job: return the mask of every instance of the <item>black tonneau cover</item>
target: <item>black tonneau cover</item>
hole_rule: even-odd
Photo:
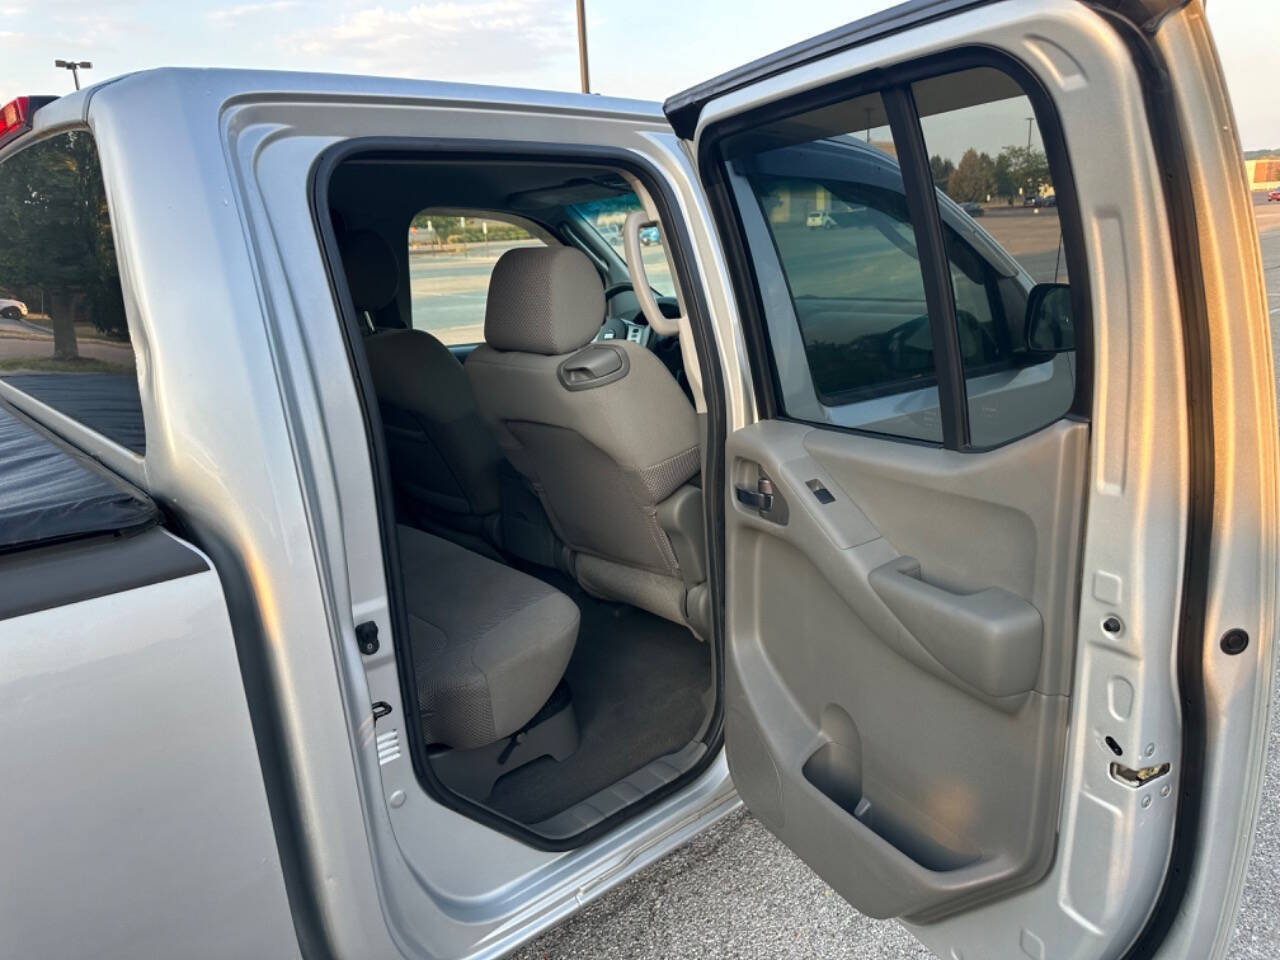
[[[159,511],[152,500],[89,458],[68,446],[7,404],[0,401],[0,553],[38,544],[104,534],[142,530],[159,522]]]

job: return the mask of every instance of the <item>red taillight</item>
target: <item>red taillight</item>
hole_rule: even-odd
[[[18,97],[4,106],[0,113],[0,139],[2,139],[15,131],[26,127],[28,120],[29,97]]]
[[[32,97],[25,96],[14,99],[0,108],[0,146],[13,138],[31,129],[34,113],[55,98],[49,97]]]

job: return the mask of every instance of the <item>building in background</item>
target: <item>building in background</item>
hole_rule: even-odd
[[[1245,165],[1250,189],[1256,191],[1280,188],[1280,156],[1266,157],[1246,160]]]

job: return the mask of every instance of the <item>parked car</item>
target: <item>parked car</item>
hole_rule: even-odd
[[[961,209],[968,215],[972,217],[984,217],[985,209],[981,203],[970,201],[961,204]]]
[[[1044,196],[1041,200],[1041,206],[1048,208],[1053,208],[1057,206],[1057,199],[1055,194],[1051,194]]]
[[[0,110],[0,264],[85,316],[57,333],[0,337],[0,851],[8,868],[0,957],[499,958],[745,805],[838,894],[869,917],[897,918],[937,957],[1207,958],[1230,939],[1259,805],[1277,645],[1277,425],[1266,305],[1229,102],[1200,6],[1155,0],[1141,4],[916,4],[831,32],[656,103],[534,90],[264,71],[163,69],[128,75],[53,100],[25,96]],[[960,130],[974,105],[1002,103],[994,144],[1025,114],[1042,118],[1064,223],[1060,260],[1073,284],[1012,253],[935,188],[917,116]],[[529,235],[499,256],[409,268],[406,229],[423,209],[517,224]],[[660,220],[667,250],[660,296],[643,261],[593,224],[643,210]],[[429,295],[490,270],[474,343],[440,343],[452,319]],[[848,133],[872,100],[887,107],[893,151]],[[1098,139],[1124,149],[1059,151]],[[688,922],[718,909],[712,890]]]
[[[836,228],[838,225],[834,218],[827,212],[819,210],[808,212],[805,223],[807,228],[812,229],[820,229],[827,230]]]
[[[639,233],[639,238],[642,245],[649,246],[660,243],[661,241],[659,230],[656,226],[650,226],[641,229]]]
[[[25,318],[28,314],[28,309],[26,304],[22,301],[16,299],[6,298],[0,298],[0,318],[12,321]]]
[[[1040,207],[1042,204],[1042,198],[1037,195],[1027,195],[1023,201],[1023,207],[1036,208]]]
[[[1280,202],[1280,188],[1270,191],[1267,196],[1268,202]]]

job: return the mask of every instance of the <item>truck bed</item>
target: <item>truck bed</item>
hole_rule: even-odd
[[[107,534],[137,533],[160,522],[159,509],[149,497],[39,426],[7,402],[0,400],[0,554],[29,547]]]

